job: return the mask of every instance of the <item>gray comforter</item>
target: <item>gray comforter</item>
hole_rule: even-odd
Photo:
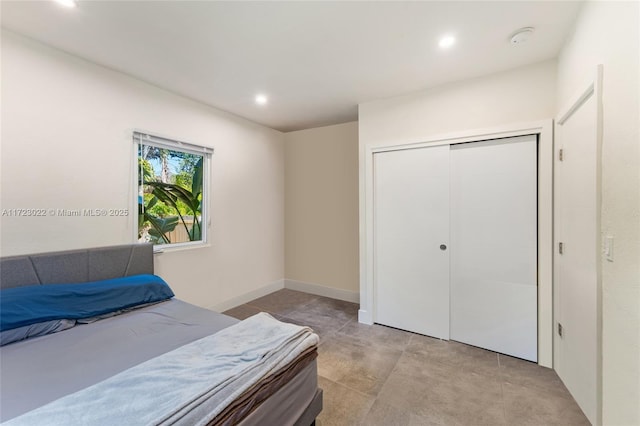
[[[39,407],[64,396],[81,390],[141,363],[201,338],[215,333],[238,322],[236,319],[175,299],[87,325],[79,325],[69,330],[0,347],[0,421],[5,421]]]
[[[276,372],[290,363],[301,354],[318,343],[318,338],[309,328],[281,322],[265,313],[260,313],[215,334],[196,341],[136,366],[88,388],[53,402],[8,422],[8,426],[23,426],[36,424],[59,425],[135,425],[167,425],[171,424],[194,425],[206,424],[241,394],[264,378]],[[202,404],[206,401],[207,408],[202,409]]]

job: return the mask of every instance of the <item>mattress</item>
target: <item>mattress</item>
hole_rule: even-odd
[[[11,344],[0,348],[1,378],[0,421],[6,421],[69,394],[85,388],[150,359],[228,327],[239,320],[198,307],[176,299],[173,299],[86,325],[79,325],[69,330]],[[306,355],[291,370],[282,372],[269,383],[264,383],[254,389],[252,394],[242,395],[243,402],[220,418],[214,419],[216,424],[236,424],[240,417],[246,417],[240,424],[269,424],[265,419],[278,413],[277,424],[292,424],[316,396],[317,382],[315,355]]]

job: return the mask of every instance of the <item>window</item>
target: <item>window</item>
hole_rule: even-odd
[[[136,155],[136,167],[137,173],[136,186],[138,218],[136,239],[140,242],[151,242],[156,245],[164,245],[179,246],[206,243],[209,170],[209,165],[212,149],[134,131],[133,137]]]

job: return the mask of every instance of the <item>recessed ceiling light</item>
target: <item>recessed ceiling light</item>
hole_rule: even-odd
[[[439,41],[439,47],[443,49],[447,49],[451,47],[455,44],[456,40],[454,36],[450,35],[444,35]]]
[[[55,2],[68,8],[73,8],[77,7],[77,4],[75,0],[54,0]]]
[[[257,94],[255,98],[255,103],[259,105],[266,105],[268,101],[267,96],[263,94]]]

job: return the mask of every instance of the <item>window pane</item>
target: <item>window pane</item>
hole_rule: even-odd
[[[202,155],[140,143],[138,143],[138,241],[143,242],[151,242],[155,244],[169,244],[202,241],[203,206],[203,171],[205,159]]]

